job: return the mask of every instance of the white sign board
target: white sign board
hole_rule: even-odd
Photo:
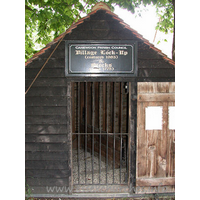
[[[145,129],[148,130],[162,130],[162,107],[160,106],[149,106],[151,107],[146,107],[145,112]]]
[[[169,113],[168,111],[168,118],[169,116],[168,122],[169,120],[168,125],[169,123],[169,129],[174,129],[175,131],[175,106],[169,106],[168,109]]]

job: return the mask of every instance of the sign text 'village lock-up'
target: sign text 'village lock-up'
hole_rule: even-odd
[[[109,43],[105,44],[99,43],[94,43],[88,44],[90,43],[82,44],[83,43],[75,44],[69,43],[67,47],[66,45],[68,56],[67,62],[68,60],[68,70],[67,74],[124,74],[132,74],[136,71],[134,70],[135,66],[135,55],[134,53],[135,49],[134,44],[121,44]]]

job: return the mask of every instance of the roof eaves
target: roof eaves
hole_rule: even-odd
[[[85,19],[90,18],[91,15],[96,13],[99,9],[97,9],[91,12],[86,16],[80,19],[76,22],[71,25],[65,32],[61,34],[57,37],[51,42],[49,43],[42,49],[36,53],[30,58],[25,62],[25,67],[29,64],[35,59],[42,54],[54,44],[58,42],[62,37],[72,32],[73,29],[77,28],[78,25],[84,22]],[[101,7],[100,9],[102,9]]]
[[[146,39],[140,34],[135,30],[132,28],[127,24],[120,18],[118,17],[119,16],[110,11],[107,11],[105,12],[112,15],[114,19],[118,20],[120,24],[124,26],[124,28],[125,28],[131,31],[137,38],[141,40],[146,44],[150,47],[149,48],[153,49],[155,51],[160,55],[167,61],[171,64],[175,66],[175,62],[171,59],[167,57],[167,55],[163,53],[160,49],[157,48]]]
[[[105,10],[107,14],[108,14],[112,15],[113,19],[114,19],[118,20],[120,24],[124,26],[124,28],[125,28],[131,31],[137,38],[141,40],[146,44],[152,49],[158,53],[160,55],[167,61],[171,64],[175,66],[175,62],[171,59],[166,56],[161,50],[157,48],[146,39],[140,34],[135,30],[132,28],[122,20],[119,16],[112,12],[106,9],[99,7],[101,8],[96,9],[88,14],[88,15],[80,19],[75,23],[72,24],[65,32],[61,34],[51,42],[47,44],[44,48],[35,54],[30,59],[29,58],[25,64],[26,67],[29,63],[30,63],[36,58],[40,55],[44,53],[45,51],[46,50],[52,46],[52,45],[56,43],[63,37],[67,34],[71,33],[73,29],[77,28],[78,25],[84,22],[85,19],[90,18],[90,16],[94,14],[98,11],[101,10]]]

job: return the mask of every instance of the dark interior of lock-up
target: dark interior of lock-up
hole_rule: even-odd
[[[72,150],[73,172],[73,185],[127,185],[128,179],[128,118],[129,104],[128,83],[124,82],[72,82]]]

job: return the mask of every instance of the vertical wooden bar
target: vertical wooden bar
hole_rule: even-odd
[[[99,90],[99,86],[100,82],[96,82],[95,85],[95,127],[98,127],[99,129],[99,94],[100,94]]]
[[[120,131],[121,135],[120,136],[120,184],[121,182],[121,175],[122,161],[122,139],[123,125],[123,83],[121,83],[121,126]]]
[[[72,133],[75,133],[76,122],[75,119],[75,112],[72,112]],[[71,90],[72,99],[75,99],[75,84],[73,81],[71,84],[72,89]],[[72,110],[75,111],[76,110],[75,107],[75,101],[72,101]]]
[[[119,128],[118,133],[122,132],[121,131],[121,84],[122,84],[120,81],[119,86],[119,109],[118,113],[119,111],[118,117],[119,115],[118,120]]]
[[[110,83],[110,132],[113,133],[114,119],[114,114],[113,109],[114,111],[113,95],[114,95],[113,92],[113,88],[114,84],[113,86],[114,83]]]
[[[87,81],[85,84],[85,184],[87,184]]]
[[[167,157],[167,138],[168,122],[168,102],[163,102],[163,125],[162,129],[163,129],[161,133],[161,156],[163,159],[163,163],[165,163],[166,163]],[[165,170],[163,170],[163,172],[162,176],[165,177],[166,177],[166,165],[164,167],[164,164],[162,164],[162,166]],[[165,162],[164,161],[165,159]]]
[[[113,96],[114,108],[113,113],[114,111],[113,116],[113,132],[114,134],[113,141],[114,139],[113,144],[113,185],[114,183],[115,169],[115,114],[116,110],[115,112],[116,108],[116,84],[114,81],[113,85],[114,84]]]
[[[80,82],[78,82],[78,88],[77,92],[78,104],[77,102],[78,106],[78,115],[77,113],[78,121],[78,134],[79,132],[78,137],[78,184],[80,184]]]
[[[72,111],[71,94],[71,82],[67,82],[66,89],[67,87],[67,92],[66,96],[67,106],[66,120],[67,134],[68,138],[67,136],[68,149],[65,150],[68,151],[69,149],[69,158],[70,158],[68,163],[69,165],[69,194],[72,194],[73,186],[73,174],[72,157],[72,117],[71,119],[72,115],[71,116]]]
[[[102,182],[100,181],[101,175],[101,121],[102,107],[102,102],[101,100],[103,87],[102,85],[102,81],[99,85],[99,94],[100,92],[99,99],[99,105],[100,103],[99,108],[99,121],[100,133],[99,138],[100,136],[99,149],[99,184]]]
[[[108,82],[106,82],[106,107],[107,105],[106,110],[106,119],[107,117],[106,121],[107,119],[106,124],[107,122],[106,126],[107,124],[106,128],[107,126],[106,130],[107,134],[106,147],[106,183],[107,185],[107,180],[108,166],[108,131],[109,133],[108,126],[108,107],[109,109],[108,100]]]
[[[133,189],[136,185],[136,130],[137,108],[137,83],[135,82],[130,82],[129,85],[129,128],[128,126],[129,140],[128,145],[129,145],[128,149],[130,150],[128,152],[129,156],[129,162],[128,166],[129,170],[129,183],[128,181],[129,188],[129,192],[132,193],[134,192]]]
[[[94,130],[95,126],[95,86],[94,88],[95,84],[93,81],[92,86],[92,133],[93,131],[92,140],[92,183],[93,185],[94,175],[94,134],[95,128]]]
[[[103,93],[103,131],[106,131],[106,84],[107,83],[103,82],[103,89],[102,87]]]
[[[85,132],[84,126],[85,122],[83,117],[84,115],[85,109],[84,104],[85,106],[85,95],[84,97],[85,93],[84,84],[82,81],[80,84],[80,132],[83,133]]]

